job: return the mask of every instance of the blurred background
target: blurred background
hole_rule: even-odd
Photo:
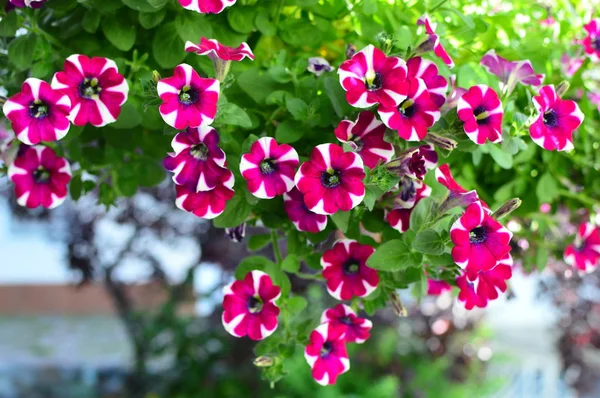
[[[221,287],[232,279],[236,264],[247,254],[246,242],[234,243],[208,223],[175,209],[169,183],[137,194],[108,211],[94,204],[94,198],[83,197],[76,205],[73,201],[54,211],[26,211],[16,206],[11,187],[4,179],[0,183],[0,254],[0,398],[168,397],[173,398],[216,397],[488,397],[599,397],[598,375],[600,367],[600,309],[597,273],[581,278],[552,257],[545,271],[526,274],[518,264],[508,293],[483,311],[464,311],[450,294],[425,298],[418,304],[409,295],[401,296],[410,316],[401,319],[389,308],[376,313],[372,338],[361,347],[350,347],[353,372],[341,376],[336,386],[321,388],[312,380],[300,346],[288,348],[295,351],[294,360],[286,365],[287,376],[272,386],[260,378],[261,371],[253,365],[253,342],[228,335],[221,326]],[[310,286],[303,280],[292,279],[293,291],[305,293],[309,299],[308,311],[318,314],[332,301],[321,284]],[[526,258],[528,246],[526,226],[513,219],[509,226],[515,233],[515,249]],[[559,232],[568,235],[570,226],[563,226]],[[249,235],[262,231],[257,228],[248,230]],[[561,238],[550,231],[546,238]],[[264,255],[271,255],[270,247],[264,248]]]

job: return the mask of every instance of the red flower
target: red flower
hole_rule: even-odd
[[[312,331],[309,338],[309,342],[305,349],[305,358],[312,370],[312,376],[316,382],[322,385],[335,384],[339,375],[349,371],[350,364],[346,348],[346,344],[344,338],[347,328],[340,325],[322,324]]]
[[[339,304],[334,307],[324,311],[321,317],[321,323],[323,324],[327,323],[335,327],[341,327],[346,328],[344,341],[348,343],[352,343],[363,344],[370,336],[370,331],[373,325],[370,320],[358,317],[352,308],[344,304]]]
[[[592,61],[597,62],[600,58],[600,19],[593,19],[587,25],[583,26],[587,33],[587,36],[583,39],[582,43],[585,49],[585,53],[589,56]]]
[[[298,190],[304,194],[304,201],[309,210],[318,214],[334,214],[339,210],[348,211],[355,207],[362,202],[365,194],[365,188],[362,180],[365,176],[363,162],[359,156],[352,152],[344,152],[342,147],[332,144],[320,144],[312,151],[310,160],[302,164],[295,177],[295,182]]]
[[[462,302],[467,310],[471,310],[475,306],[482,308],[486,307],[488,302],[498,298],[500,292],[505,292],[507,289],[506,281],[512,277],[512,267],[513,263],[512,258],[508,252],[498,263],[495,267],[487,271],[466,272],[456,279],[456,283],[460,290],[458,300]]]
[[[272,137],[262,137],[252,144],[250,151],[242,156],[240,164],[240,171],[244,179],[247,180],[249,191],[255,196],[262,199],[270,199],[290,191],[294,186],[294,175],[299,162],[298,155],[295,149],[286,144],[279,145]]]
[[[493,143],[497,143],[502,141],[502,125],[503,111],[502,104],[496,92],[488,86],[482,85],[472,86],[459,100],[457,108],[458,116],[464,123],[464,130],[468,137],[475,143],[480,145],[489,140]]]
[[[237,47],[229,47],[224,45],[213,39],[209,39],[202,37],[199,44],[195,44],[190,41],[185,42],[185,51],[195,53],[199,55],[206,55],[213,59],[215,57],[224,61],[240,61],[247,57],[253,61],[255,57],[247,43],[242,43]]]
[[[401,182],[401,190],[394,200],[394,204],[395,208],[386,212],[386,219],[391,227],[402,233],[406,232],[410,227],[410,216],[415,206],[423,199],[430,196],[431,192],[431,188],[426,185],[421,181],[417,181],[410,179],[403,179]]]
[[[227,173],[225,154],[219,147],[219,135],[212,127],[204,126],[195,128],[189,128],[184,132],[178,133],[173,139],[171,144],[174,151],[164,161],[165,168],[174,173],[173,180],[177,185],[186,185],[191,191],[208,191],[215,188],[223,174]]]
[[[452,287],[448,282],[441,280],[429,279],[427,280],[428,284],[427,294],[429,295],[438,296],[445,292],[445,291],[449,291],[453,288]]]
[[[220,85],[218,80],[200,77],[194,69],[189,64],[181,64],[175,68],[173,77],[161,79],[157,85],[157,92],[163,102],[159,107],[159,111],[165,123],[178,130],[182,130],[188,127],[195,127],[211,124],[216,114],[219,95]]]
[[[564,254],[564,258],[566,263],[577,268],[582,271],[587,272],[591,272],[595,270],[600,259],[600,231],[597,227],[589,223],[582,223],[579,227],[574,243],[566,247]]]
[[[406,80],[407,70],[405,61],[397,57],[386,57],[384,53],[372,45],[369,45],[362,50],[354,54],[352,58],[343,62],[338,71],[340,82],[346,93],[347,101],[353,106],[359,108],[367,108],[376,104],[380,104],[387,107],[395,107],[406,98],[408,87]]]
[[[399,106],[390,108],[382,106],[378,107],[378,112],[385,125],[394,130],[397,130],[399,136],[408,141],[421,141],[427,134],[428,129],[435,124],[440,117],[439,107],[434,103],[430,97],[425,84],[423,80],[417,78],[409,79],[409,90],[407,98],[399,104]]]
[[[15,160],[8,168],[8,177],[14,184],[18,204],[30,208],[41,206],[50,209],[57,207],[65,201],[68,192],[67,186],[71,179],[71,170],[68,161],[64,158],[58,157],[52,148],[40,146],[27,147],[22,145]]]
[[[375,115],[369,111],[363,111],[358,116],[357,120],[353,122],[349,120],[342,120],[337,127],[334,132],[337,138],[340,142],[347,143],[358,153],[367,167],[373,169],[380,163],[385,163],[389,161],[394,154],[394,149],[392,144],[385,141],[384,136],[386,129],[385,125],[381,121],[377,120]]]
[[[462,216],[455,222],[451,228],[450,233],[451,240],[455,245],[452,250],[452,256],[456,264],[470,272],[483,271],[487,271],[493,268],[501,258],[511,251],[509,243],[513,234],[504,227],[497,221],[489,215],[480,202],[474,202],[468,206]]]
[[[417,20],[417,25],[424,25],[427,34],[429,35],[427,47],[433,48],[435,55],[439,57],[449,68],[454,68],[454,63],[452,59],[447,52],[443,46],[440,41],[440,37],[435,33],[435,29],[436,25],[431,23],[431,22],[427,16],[422,16]]]
[[[448,86],[448,82],[445,77],[441,76],[435,63],[420,57],[413,57],[407,61],[408,77],[410,79],[422,79],[427,87],[427,90],[432,101],[436,104],[438,108],[441,108],[445,102],[446,98],[446,93]]]
[[[202,191],[198,192],[186,185],[176,185],[176,206],[181,209],[192,213],[198,217],[206,219],[211,219],[216,217],[223,213],[227,201],[231,199],[234,195],[233,187],[234,183],[234,177],[230,170],[225,169],[223,173],[214,189],[207,191]]]
[[[326,280],[327,289],[331,296],[339,300],[349,300],[356,296],[359,297],[366,297],[377,288],[379,281],[379,277],[377,271],[368,267],[365,262],[376,249],[368,245],[363,245],[353,240],[344,239],[335,243],[332,249],[325,251],[321,259],[321,264],[324,269],[323,276]]]
[[[98,127],[115,122],[120,114],[122,105],[127,101],[129,86],[123,75],[119,74],[116,63],[110,59],[99,57],[89,58],[83,55],[73,54],[64,61],[64,70],[55,74],[52,81],[52,88],[60,90],[69,95],[72,107],[69,118],[74,125],[82,126],[88,123]]]
[[[3,113],[10,122],[13,130],[20,141],[29,145],[34,145],[44,141],[54,141],[62,139],[68,132],[70,125],[68,117],[71,109],[71,102],[68,96],[60,91],[54,90],[47,82],[34,78],[28,78],[23,83],[20,92],[7,99],[3,106]]]
[[[567,151],[573,149],[573,132],[580,126],[584,119],[584,115],[574,101],[560,99],[557,94],[553,85],[541,87],[538,96],[533,96],[533,103],[540,116],[530,127],[530,134],[533,141],[538,145],[547,150]]]
[[[273,284],[270,276],[261,271],[254,270],[247,273],[243,280],[235,281],[224,287],[222,323],[226,331],[236,337],[243,337],[247,335],[251,340],[261,340],[271,335],[276,329],[278,325],[277,318],[280,312],[275,302],[281,295],[281,289]]]
[[[297,230],[306,232],[317,233],[323,231],[327,225],[327,216],[325,215],[317,214],[308,210],[304,202],[304,196],[298,189],[294,188],[288,192],[283,194],[284,204],[285,211]]]
[[[179,0],[180,5],[186,9],[194,11],[201,13],[212,13],[217,14],[223,11],[227,7],[231,6],[236,3],[236,0]]]

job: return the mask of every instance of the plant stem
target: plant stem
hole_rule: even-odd
[[[7,97],[1,96],[0,97],[0,105],[4,105],[2,104],[6,103],[7,99]]]
[[[271,230],[271,238],[273,249],[274,255],[278,265],[281,265],[282,261],[282,259],[278,244],[277,230],[273,230],[272,232]]]

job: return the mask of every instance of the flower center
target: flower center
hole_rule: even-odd
[[[262,174],[267,175],[271,174],[276,171],[276,166],[274,162],[270,159],[267,158],[260,162],[259,166]]]
[[[550,127],[554,127],[558,125],[558,117],[555,111],[554,110],[550,110],[546,112],[545,112],[543,116],[543,121],[545,125]]]
[[[181,90],[179,94],[179,99],[181,103],[185,105],[189,105],[195,103],[198,99],[198,94],[197,90],[188,85],[185,85]]]
[[[477,122],[480,125],[486,124],[488,121],[489,114],[483,106],[477,106],[479,107],[475,108],[473,112]]]
[[[345,316],[340,318],[339,317],[339,322],[340,322],[346,325],[350,325],[352,324],[352,320],[349,316]]]
[[[426,174],[425,161],[423,157],[416,151],[411,157],[409,161],[408,167],[410,172],[414,173],[414,174],[418,179],[423,180],[423,176]]]
[[[342,265],[342,270],[345,275],[355,275],[359,272],[360,268],[360,263],[356,260],[352,258],[351,258]]]
[[[353,137],[351,141],[354,145],[355,148],[353,149],[357,152],[359,152],[363,149],[364,145],[363,141],[358,137]]]
[[[102,89],[99,85],[98,79],[94,77],[95,78],[85,78],[83,82],[79,85],[79,94],[84,98],[89,99],[98,97]]]
[[[597,51],[600,51],[600,36],[597,36],[599,37],[595,37],[591,42],[591,46]]]
[[[209,151],[208,147],[203,143],[200,143],[195,145],[190,148],[190,153],[194,158],[199,160],[206,161],[208,157]]]
[[[327,170],[327,171],[322,173],[321,178],[321,182],[324,187],[329,188],[334,188],[340,185],[342,181],[341,180],[341,175],[339,171],[331,169]]]
[[[35,100],[34,102],[30,104],[29,109],[30,116],[39,119],[46,118],[44,117],[48,116],[49,110],[48,105],[43,102],[40,100]]]
[[[33,172],[33,178],[36,183],[43,184],[48,183],[50,179],[51,175],[51,174],[48,170],[41,166],[40,166],[35,170]]]
[[[486,240],[487,232],[486,228],[482,226],[475,228],[471,230],[469,234],[470,238],[470,242],[476,244],[484,242]]]
[[[262,309],[264,305],[264,304],[260,297],[254,296],[253,296],[249,298],[248,303],[248,308],[249,312],[255,314],[255,313],[259,313]]]
[[[412,99],[405,99],[401,104],[399,108],[400,113],[406,118],[410,118],[415,114],[417,109],[416,106],[415,101]]]
[[[333,350],[333,346],[331,342],[327,341],[322,345],[320,352],[321,359],[322,358],[324,358],[330,354]]]
[[[381,76],[378,72],[370,71],[365,75],[365,85],[368,91],[375,91],[381,89],[383,85],[382,77]]]

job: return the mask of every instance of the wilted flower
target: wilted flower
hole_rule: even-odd
[[[450,68],[454,68],[454,63],[452,59],[447,52],[443,46],[440,41],[440,36],[435,33],[436,25],[431,22],[428,16],[424,15],[417,20],[417,25],[424,25],[426,33],[429,35],[428,40],[424,43],[423,43],[418,47],[424,52],[433,50],[436,56],[437,56]]]
[[[517,83],[533,86],[540,86],[544,78],[544,74],[536,74],[530,61],[528,60],[514,61],[510,61],[496,54],[495,50],[489,50],[481,60],[481,65],[483,65],[489,73],[497,76],[500,80],[501,89],[508,94],[512,93]]]
[[[327,60],[321,57],[310,57],[308,63],[307,70],[317,76],[319,76],[324,73],[333,71],[335,68],[331,66]]]

